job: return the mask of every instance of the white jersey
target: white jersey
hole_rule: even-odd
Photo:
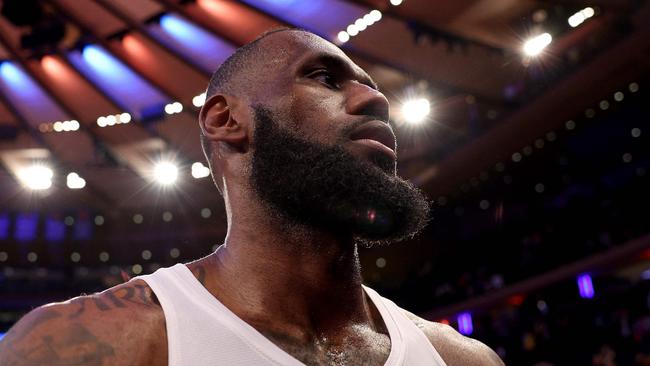
[[[285,366],[304,366],[304,364],[277,346],[250,325],[238,317],[211,294],[207,290],[184,264],[178,264],[172,267],[159,269],[152,274],[138,277],[146,282],[156,295],[162,307],[166,322],[169,366],[213,366],[217,365],[238,366]],[[365,291],[378,310],[387,328],[391,342],[391,350],[385,366],[442,366],[446,364],[424,334],[393,302],[382,297],[373,290],[364,286]]]

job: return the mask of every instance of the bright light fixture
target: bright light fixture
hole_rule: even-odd
[[[350,36],[346,31],[342,31],[338,33],[337,37],[340,42],[344,43],[350,40]]]
[[[570,26],[575,28],[576,27],[581,24],[586,20],[594,16],[595,15],[595,11],[592,7],[587,7],[577,12],[567,19]]]
[[[183,109],[183,107],[181,103],[179,102],[173,102],[175,103],[170,103],[166,105],[165,105],[164,109],[167,114],[172,115],[170,114],[180,113]]]
[[[395,6],[396,6],[400,5],[403,1],[404,0],[390,0],[390,3]]]
[[[63,130],[63,123],[60,121],[55,121],[53,125],[53,130],[56,132],[62,132]]]
[[[52,185],[52,181],[53,173],[52,169],[47,166],[39,164],[35,164],[28,167],[21,169],[18,173],[18,177],[26,187],[32,190],[44,190],[50,188]]]
[[[347,33],[351,36],[356,36],[359,32],[359,30],[355,24],[350,24],[347,28]]]
[[[375,20],[372,14],[371,13],[367,13],[369,14],[364,15],[363,19],[365,23],[369,26],[375,23]]]
[[[198,107],[202,107],[204,105],[206,97],[206,93],[205,92],[193,97],[192,102],[193,105],[198,108]]]
[[[130,122],[132,118],[130,114],[126,112],[119,114],[119,122],[122,123],[128,123]]]
[[[354,23],[358,30],[361,31],[365,30],[367,27],[368,26],[366,22],[363,18],[359,18]]]
[[[72,172],[67,175],[66,183],[69,189],[80,189],[85,187],[86,183],[85,179],[81,178],[76,172]]]
[[[550,44],[552,40],[552,36],[548,33],[543,33],[528,40],[524,43],[523,50],[526,55],[530,56],[534,56],[538,55]]]
[[[373,21],[376,22],[382,19],[382,15],[381,11],[374,9],[376,10],[373,10],[369,13],[368,13],[372,18]]]
[[[192,164],[191,169],[191,173],[193,177],[197,179],[206,177],[210,175],[210,171],[208,167],[204,166],[201,162],[196,162]]]
[[[177,180],[178,174],[178,169],[176,165],[170,162],[160,162],[155,165],[153,172],[153,176],[156,181],[160,184],[164,185],[168,185],[172,184]]]
[[[425,98],[417,98],[405,102],[402,107],[402,113],[403,117],[407,122],[412,123],[417,123],[421,122],[429,115],[430,111],[430,102]]]

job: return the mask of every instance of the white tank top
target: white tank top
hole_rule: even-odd
[[[211,294],[194,276],[184,264],[177,264],[172,267],[159,269],[152,274],[136,277],[146,282],[156,295],[162,307],[166,322],[169,366],[212,366],[217,365],[240,366],[270,366],[274,365],[305,366],[304,364],[277,346],[254,328],[238,317]],[[391,350],[385,366],[446,366],[443,360],[424,334],[393,302],[382,297],[373,290],[364,286],[365,291],[378,310],[387,328],[391,342]]]

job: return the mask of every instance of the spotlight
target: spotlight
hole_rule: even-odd
[[[180,113],[183,109],[183,105],[182,104],[178,102],[173,102],[175,103],[170,103],[166,105],[165,104],[164,111],[169,115],[171,115],[176,113]]]
[[[206,97],[206,93],[205,92],[193,97],[192,102],[192,104],[196,107],[202,107],[205,102]]]
[[[349,36],[356,36],[359,32],[359,30],[355,24],[350,24],[346,29]]]
[[[380,21],[382,17],[382,13],[378,10],[374,9],[376,10],[372,10],[369,14],[374,22]]]
[[[119,122],[121,123],[125,123],[125,124],[130,122],[132,118],[130,114],[125,112],[119,115]]]
[[[367,24],[363,18],[360,18],[355,21],[355,25],[359,31],[362,31],[366,29],[368,25]]]
[[[342,31],[340,32],[339,32],[337,37],[340,42],[344,43],[350,40],[350,36],[346,31]]]
[[[110,116],[106,116],[106,124],[109,126],[115,126],[113,125],[117,124],[117,119],[115,115],[108,115]]]
[[[367,13],[369,14],[364,15],[363,19],[365,23],[369,26],[375,23],[375,21],[373,16],[371,13]]]
[[[421,122],[429,115],[430,111],[430,102],[425,98],[419,98],[411,100],[405,102],[402,107],[402,114],[405,120],[410,123],[417,123]]]
[[[53,173],[52,169],[47,166],[39,164],[34,164],[34,165],[21,169],[18,173],[18,177],[26,187],[32,190],[44,190],[50,188],[52,185],[52,181]]]
[[[80,189],[85,187],[86,183],[85,179],[81,178],[76,172],[72,172],[67,175],[66,183],[67,183],[68,188],[73,189]]]
[[[528,40],[524,43],[523,50],[526,55],[530,56],[534,56],[538,55],[550,44],[552,40],[552,36],[548,33],[543,33]]]
[[[570,26],[574,28],[581,24],[586,20],[594,16],[595,15],[595,11],[592,7],[587,7],[577,12],[567,19]]]
[[[191,169],[191,173],[193,177],[197,179],[206,177],[210,175],[210,171],[208,167],[204,166],[201,162],[196,162],[192,164]]]
[[[60,121],[55,121],[53,125],[53,130],[56,132],[62,132],[64,130],[64,126],[62,122]]]
[[[99,117],[98,117],[96,122],[99,127],[106,127],[107,125],[107,121],[106,117],[102,116],[101,116]]]
[[[178,169],[176,165],[170,162],[160,162],[155,165],[153,172],[153,176],[156,181],[160,184],[164,185],[168,185],[172,184],[177,180],[178,174]]]
[[[404,1],[402,0],[390,0],[390,2],[393,6],[397,6],[401,4]]]

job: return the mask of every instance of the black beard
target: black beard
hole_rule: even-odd
[[[281,128],[270,111],[262,107],[254,106],[256,127],[252,145],[253,149],[251,180],[253,189],[268,206],[290,222],[305,225],[339,235],[352,236],[360,245],[387,244],[413,237],[427,225],[429,213],[429,203],[420,190],[407,181],[395,175],[395,165],[392,159],[387,162],[385,158],[373,157],[371,162],[359,159],[340,146],[327,146],[300,139],[290,132]]]

